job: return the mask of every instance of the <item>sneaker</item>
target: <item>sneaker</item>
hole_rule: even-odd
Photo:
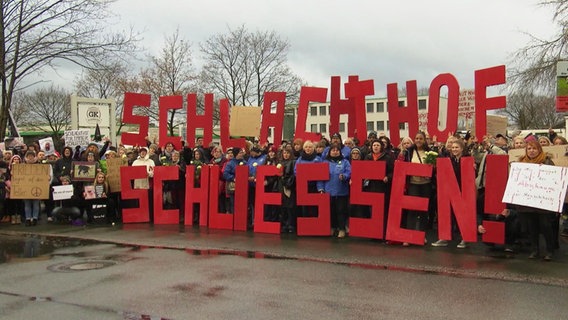
[[[409,247],[411,245],[407,242],[405,242],[401,244],[403,245],[401,246],[405,247]]]
[[[446,240],[439,240],[431,244],[434,247],[444,247],[448,246],[448,241]]]
[[[548,261],[547,262],[552,260],[552,254],[546,254],[543,258],[544,261]]]
[[[532,252],[529,256],[528,258],[531,259],[536,259],[538,258],[538,254],[535,250],[535,252]]]
[[[47,222],[53,222],[54,220],[52,217],[48,217],[47,220]]]
[[[468,248],[467,247],[467,246],[466,242],[462,240],[457,246],[457,248],[462,249]]]
[[[25,222],[25,226],[31,226],[32,224],[32,220],[30,219],[26,219]]]
[[[346,234],[345,230],[339,230],[337,237],[340,238],[345,238]]]

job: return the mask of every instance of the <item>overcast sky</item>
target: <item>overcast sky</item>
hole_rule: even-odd
[[[329,87],[330,76],[360,75],[360,79],[374,79],[376,96],[385,96],[387,83],[398,82],[401,87],[408,80],[418,80],[418,87],[427,87],[437,74],[449,72],[456,76],[462,88],[473,87],[473,70],[509,63],[511,53],[528,43],[529,38],[525,33],[549,39],[557,29],[552,20],[552,8],[538,7],[538,0],[418,0],[414,1],[354,0],[348,1],[326,0],[281,1],[259,0],[211,0],[207,1],[163,0],[157,1],[119,0],[111,6],[121,18],[121,24],[143,32],[141,45],[151,54],[157,55],[165,37],[180,29],[180,34],[192,44],[194,61],[198,69],[201,65],[198,45],[213,35],[228,32],[228,28],[236,29],[243,24],[250,30],[273,30],[290,42],[289,63],[293,71],[313,86]],[[72,83],[75,76],[73,72],[62,70],[52,81],[59,83]],[[131,67],[137,71],[139,64]]]

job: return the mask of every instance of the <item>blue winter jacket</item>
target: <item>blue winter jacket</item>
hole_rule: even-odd
[[[318,181],[317,186],[318,192],[322,190],[328,193],[332,196],[348,196],[350,187],[349,183],[351,176],[351,167],[350,162],[344,159],[337,161],[327,159],[323,162],[328,164],[330,173],[329,180],[325,181]],[[343,174],[343,180],[340,180],[340,174]]]

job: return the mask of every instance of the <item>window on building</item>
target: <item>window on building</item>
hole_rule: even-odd
[[[377,105],[377,112],[385,112],[384,106],[384,102],[378,102]]]
[[[324,116],[327,115],[327,111],[326,113],[327,110],[326,106],[320,106],[319,109],[320,116]]]
[[[370,121],[371,122],[366,122],[367,130],[368,131],[374,131],[374,122]]]
[[[317,124],[311,124],[310,129],[310,131],[315,133],[316,131],[317,133]]]
[[[374,111],[374,103],[368,103],[366,104],[367,110],[366,112],[369,113],[373,113]]]
[[[398,102],[398,106],[400,107],[404,107],[405,105],[405,101],[401,100],[399,101]]]
[[[321,133],[325,133],[327,132],[327,128],[326,124],[320,124],[319,127],[320,128],[319,132]]]
[[[268,137],[272,137],[273,128],[271,127],[269,127],[268,130]]]
[[[345,132],[345,123],[340,123],[339,126],[339,131],[341,132]]]
[[[404,130],[405,130],[406,126],[406,123],[402,122],[404,123],[399,123],[399,129]]]
[[[377,131],[385,131],[384,122],[385,121],[377,121]]]
[[[426,99],[420,99],[418,102],[418,109],[421,110],[426,110],[427,108],[427,106]]]
[[[310,115],[313,116],[317,116],[317,107],[313,106],[314,107],[310,107]]]

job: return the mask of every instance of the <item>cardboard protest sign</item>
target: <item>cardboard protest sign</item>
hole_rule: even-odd
[[[121,190],[120,168],[127,165],[126,161],[120,158],[110,158],[106,159],[107,171],[107,175],[106,175],[108,183],[110,188],[110,192],[120,192]]]
[[[554,163],[555,167],[556,166],[568,167],[568,157],[565,155],[568,151],[568,145],[556,145],[552,146],[547,146],[543,147],[543,152],[545,152]],[[525,155],[525,149],[512,149],[508,151],[509,158],[509,162],[517,162],[521,157]]]
[[[95,191],[95,187],[92,185],[85,185],[84,187],[84,191],[83,196],[84,194],[84,199],[88,200],[91,199],[96,199],[97,197]]]
[[[55,152],[55,147],[53,141],[54,140],[50,137],[42,139],[41,139],[38,141],[40,146],[40,149],[44,151],[46,155],[53,155]]]
[[[65,146],[71,147],[73,148],[77,146],[87,146],[90,142],[90,136],[89,129],[80,129],[78,130],[66,130],[64,133],[63,138],[65,141]]]
[[[508,123],[508,120],[506,116],[491,115],[487,115],[487,134],[495,136],[498,134],[506,135]]]
[[[13,199],[49,199],[50,187],[50,166],[46,164],[14,164],[12,170],[10,198]]]
[[[502,202],[536,208],[554,212],[561,212],[563,207],[568,185],[568,168],[537,164],[516,162],[511,164],[508,182]]]
[[[71,199],[74,193],[74,190],[73,185],[69,184],[70,185],[63,185],[53,186],[52,188],[53,192],[53,200],[64,200]]]
[[[260,133],[261,121],[261,113],[262,109],[259,107],[255,107],[233,106],[231,109],[231,113],[229,127],[229,131],[231,136],[259,137]]]

